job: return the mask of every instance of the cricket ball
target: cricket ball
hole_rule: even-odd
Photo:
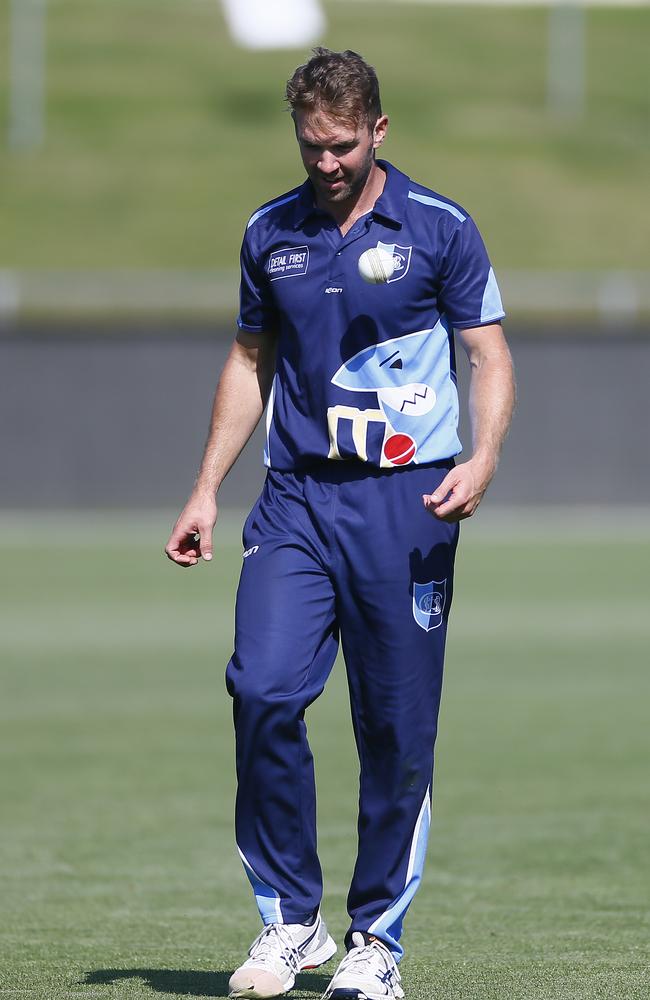
[[[384,442],[384,454],[387,460],[394,465],[404,465],[410,462],[414,457],[416,450],[416,442],[408,435],[399,433],[391,436]]]
[[[358,262],[358,269],[361,276],[365,281],[371,284],[379,284],[388,282],[396,268],[393,253],[379,247],[375,247],[362,252]]]

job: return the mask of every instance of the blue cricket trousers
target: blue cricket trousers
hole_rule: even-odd
[[[447,619],[450,607],[458,526],[438,521],[423,508],[422,494],[432,492],[451,467],[451,462],[384,471],[361,463],[326,463],[303,474],[269,471],[262,493],[246,521],[243,534],[245,553],[237,598],[235,649],[226,673],[228,691],[234,699],[237,777],[236,842],[264,922],[308,923],[321,902],[322,876],[316,849],[316,808],[313,764],[304,719],[306,708],[321,694],[336,657],[340,633],[347,670],[354,732],[361,765],[357,860],[348,899],[351,929],[368,931],[386,942],[399,961],[402,920],[421,879],[430,821],[433,756],[441,691]]]

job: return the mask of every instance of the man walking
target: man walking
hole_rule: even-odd
[[[496,469],[515,399],[512,366],[500,324],[504,314],[496,280],[477,228],[464,209],[375,157],[388,131],[375,72],[358,54],[317,49],[286,86],[307,181],[253,213],[242,245],[240,329],[218,384],[205,456],[192,494],[174,528],[165,552],[180,566],[211,559],[217,490],[266,408],[265,486],[244,527],[244,559],[237,599],[235,649],[227,670],[227,687],[234,700],[237,769],[236,838],[264,925],[230,984],[232,997],[272,997],[288,992],[300,970],[321,965],[337,951],[320,914],[322,879],[316,848],[314,776],[304,720],[305,710],[324,689],[341,637],[350,687],[353,725],[361,764],[358,854],[348,899],[351,921],[343,959],[324,996],[333,1000],[378,1000],[403,997],[398,968],[403,918],[422,877],[430,818],[431,782],[458,522],[474,513]],[[473,450],[469,461],[454,465],[458,452],[454,329],[470,359]],[[370,248],[390,263],[376,284],[363,279],[358,260]]]

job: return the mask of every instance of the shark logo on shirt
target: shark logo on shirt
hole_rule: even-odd
[[[370,393],[376,396],[379,410],[355,411],[360,414],[367,414],[366,421],[383,422],[386,428],[382,447],[381,466],[404,465],[417,460],[417,453],[421,443],[430,436],[440,417],[435,411],[437,395],[429,380],[433,377],[440,352],[441,334],[447,344],[447,330],[439,320],[435,328],[409,334],[368,347],[360,351],[342,365],[331,379],[333,385],[350,391]],[[349,407],[339,407],[339,416],[348,416]],[[329,457],[336,458],[336,443],[333,442]],[[367,459],[356,447],[359,458]]]

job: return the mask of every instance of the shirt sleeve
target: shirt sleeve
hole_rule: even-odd
[[[240,310],[237,322],[239,328],[252,332],[272,331],[276,329],[278,320],[277,311],[270,290],[268,278],[259,264],[250,236],[250,230],[246,231],[242,244],[240,258],[241,279],[240,284]]]
[[[498,285],[484,243],[477,227],[471,218],[467,218],[455,228],[445,248],[440,262],[438,298],[440,307],[455,328],[468,328],[497,322],[505,316]]]

